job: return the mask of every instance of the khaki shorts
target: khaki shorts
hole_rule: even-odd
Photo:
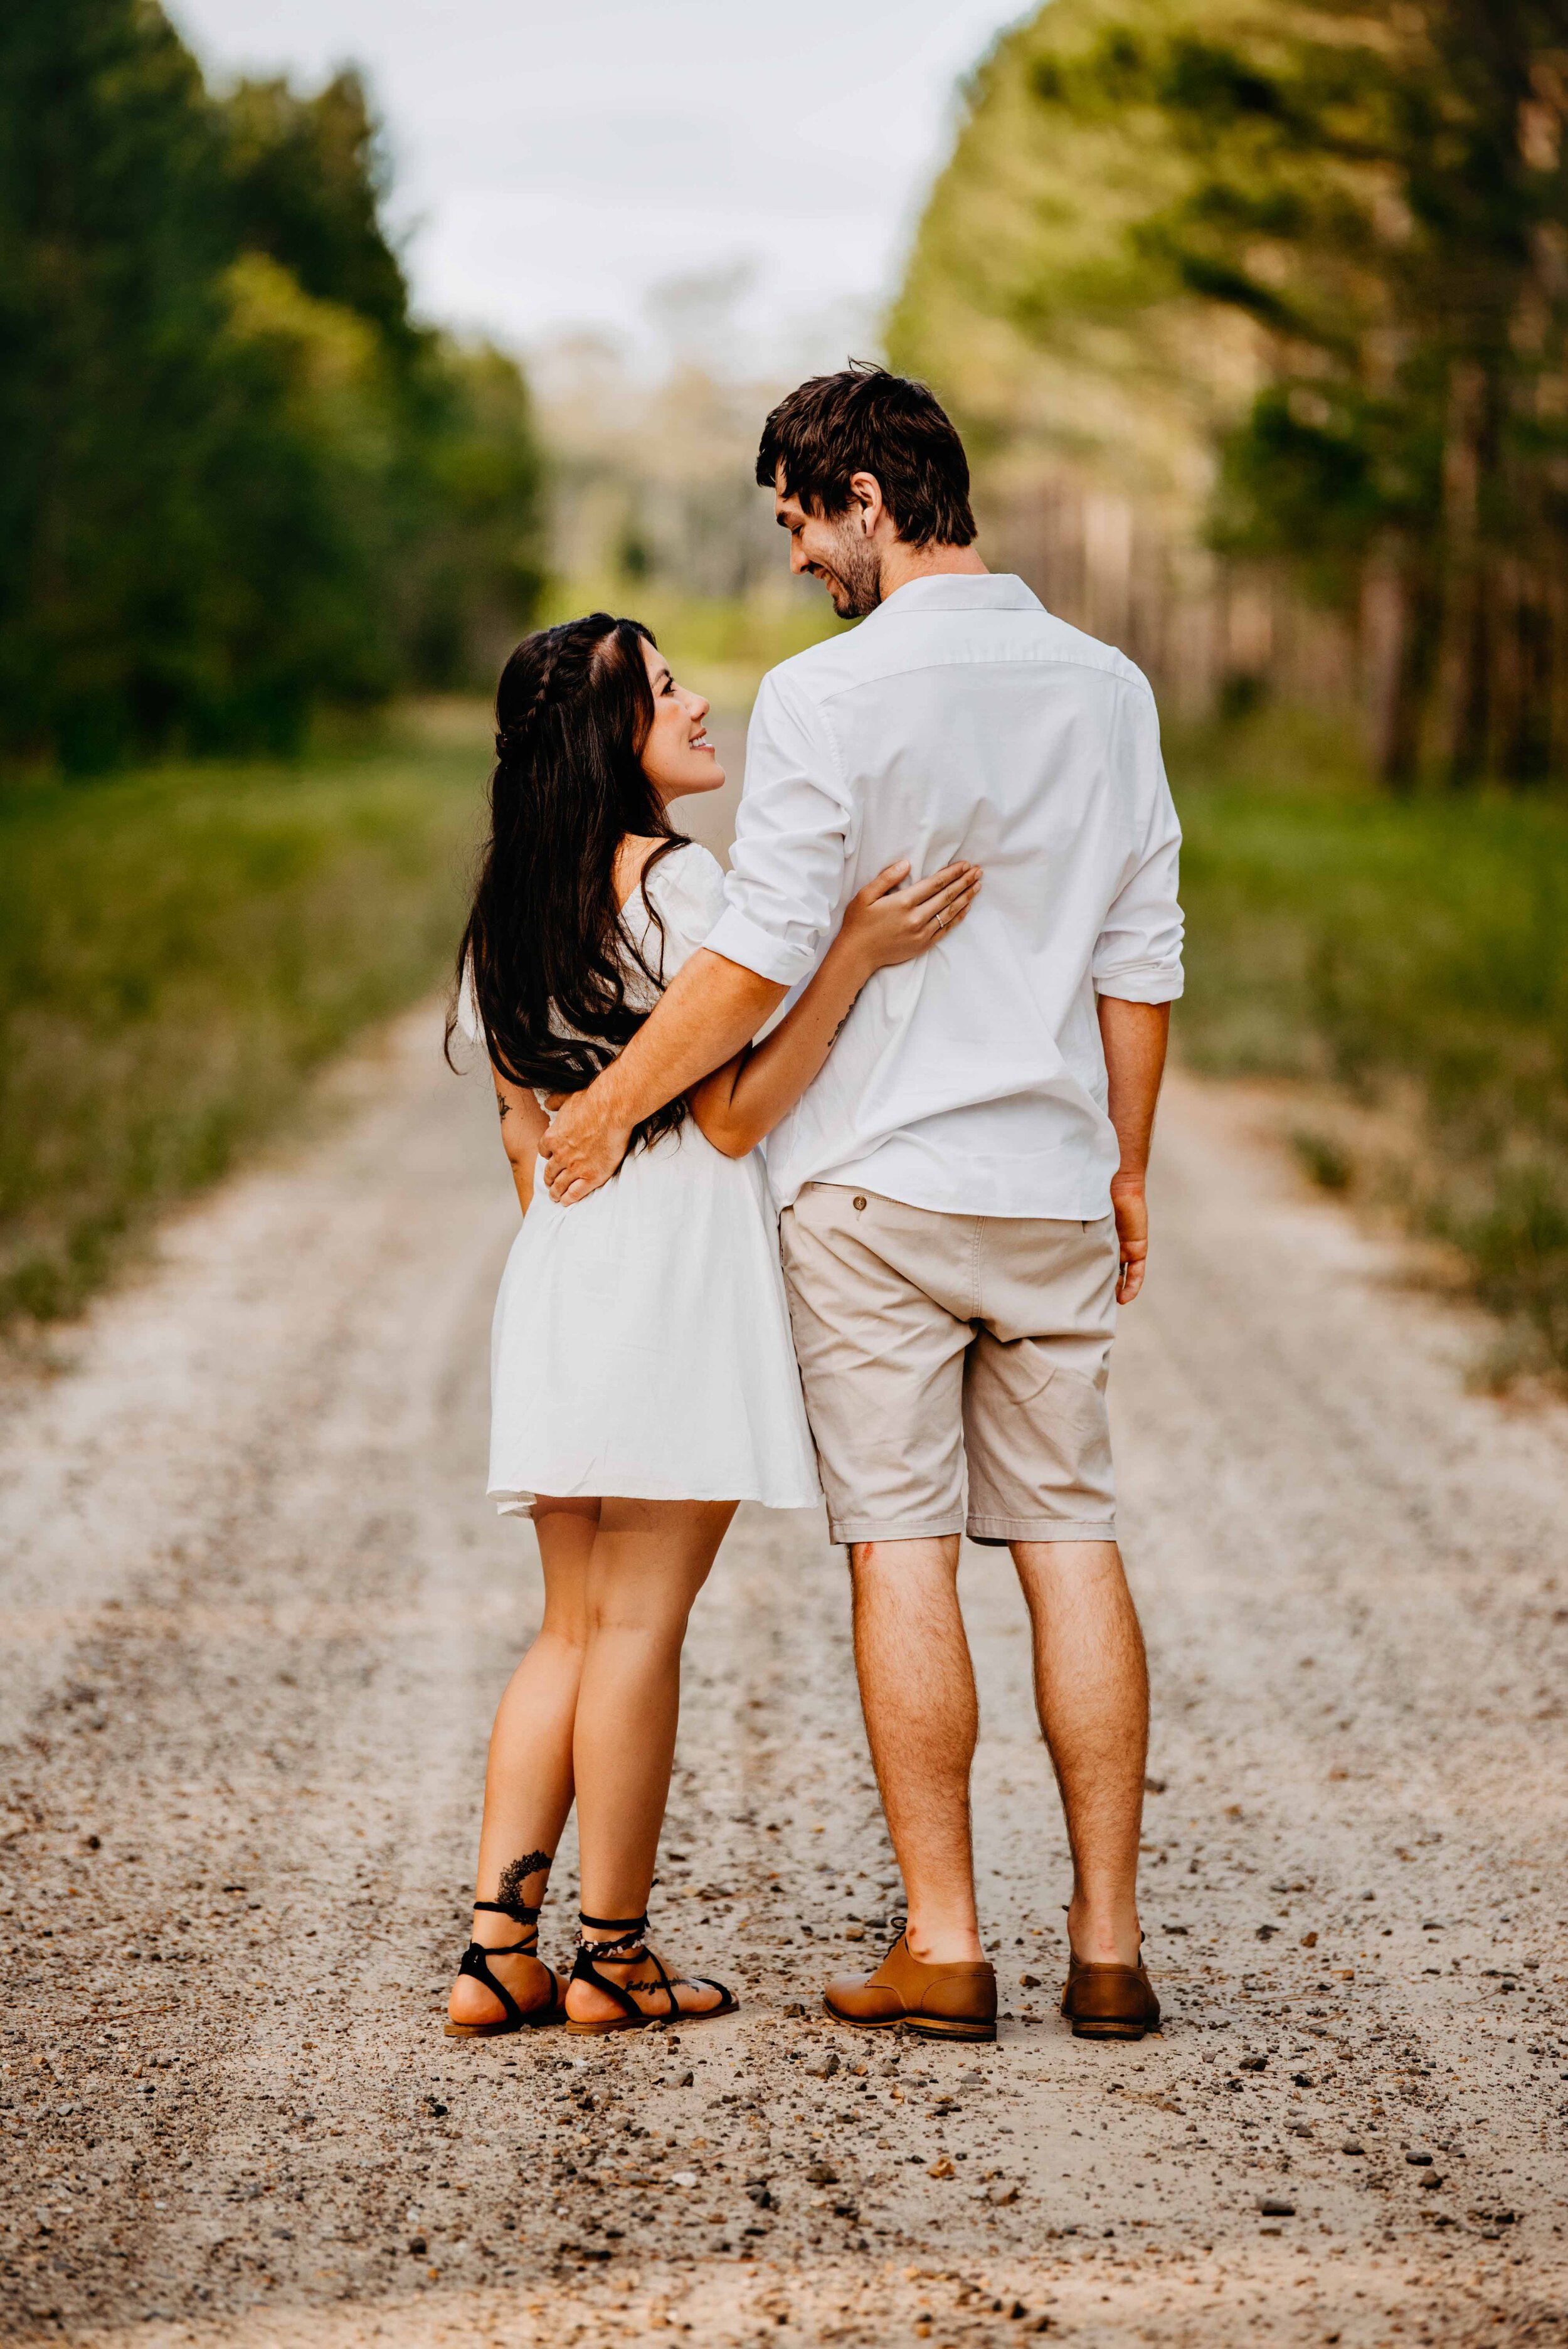
[[[796,1350],[836,1543],[968,1535],[983,1542],[1113,1540],[1114,1487],[1105,1399],[1119,1260],[1114,1222],[971,1217],[927,1210],[837,1185],[809,1184],[781,1218],[781,1247]]]

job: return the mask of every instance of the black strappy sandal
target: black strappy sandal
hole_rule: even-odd
[[[580,1927],[614,1934],[612,1939],[588,1942],[580,1932],[578,1950],[569,1982],[583,1981],[609,1996],[622,2010],[620,2017],[582,2023],[567,2016],[566,2030],[576,2035],[605,2035],[623,2031],[703,2023],[738,2011],[738,2002],[726,1985],[709,1978],[669,1977],[657,1955],[645,1945],[648,1920],[645,1913],[633,1920],[606,1920],[580,1915]],[[656,1971],[657,1980],[624,1984],[601,1974],[596,1961],[609,1957],[629,1962],[645,1956]],[[702,2010],[684,2010],[675,1996],[675,1983],[719,1992],[720,2004]],[[666,2012],[650,2013],[640,2007],[633,1992],[661,1992],[666,2000]]]
[[[491,1970],[488,1961],[493,1957],[524,1954],[537,1958],[539,1908],[513,1907],[503,1902],[475,1900],[473,1909],[506,1915],[525,1930],[525,1940],[508,1948],[489,1948],[471,1940],[459,1961],[458,1974],[476,1980],[502,2003],[504,2020],[469,2025],[446,2020],[443,2035],[463,2038],[493,2036],[556,2024],[564,2019],[563,1987],[552,1968],[544,1967],[552,1986],[548,2003],[525,2010]]]

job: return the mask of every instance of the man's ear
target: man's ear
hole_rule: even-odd
[[[868,539],[874,535],[886,512],[880,483],[875,476],[868,472],[852,473],[849,485],[851,501],[860,507],[861,533]]]

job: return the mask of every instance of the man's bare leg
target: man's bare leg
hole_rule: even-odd
[[[1035,1683],[1040,1725],[1053,1763],[1065,1813],[1075,1875],[1068,1926],[1072,1948],[1081,1961],[1137,1965],[1140,1943],[1136,1885],[1148,1733],[1148,1677],[1142,1636],[1117,1546],[1111,1542],[1016,1543],[1010,1546],[1032,1621]]]
[[[969,1780],[977,1737],[978,1713],[973,1668],[957,1598],[958,1537],[859,1544],[851,1548],[855,1656],[868,1737],[888,1825],[907,1891],[909,1947],[916,1957],[929,1963],[971,1962],[982,1959],[975,1907],[970,1827]]]

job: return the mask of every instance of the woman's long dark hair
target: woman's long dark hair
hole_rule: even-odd
[[[642,649],[654,637],[639,622],[595,613],[525,637],[507,660],[497,691],[496,763],[490,784],[491,825],[456,966],[459,990],[469,974],[491,1062],[512,1083],[555,1092],[582,1091],[621,1050],[648,1016],[627,1000],[628,967],[662,984],[663,924],[649,900],[658,954],[651,963],[635,944],[615,902],[616,851],[627,834],[660,839],[644,873],[686,842],[675,830],[640,761],[654,719],[654,701]],[[686,1103],[678,1099],[644,1122],[634,1139],[644,1142],[683,1123]],[[449,1059],[457,1014],[455,1004],[446,1025]]]

